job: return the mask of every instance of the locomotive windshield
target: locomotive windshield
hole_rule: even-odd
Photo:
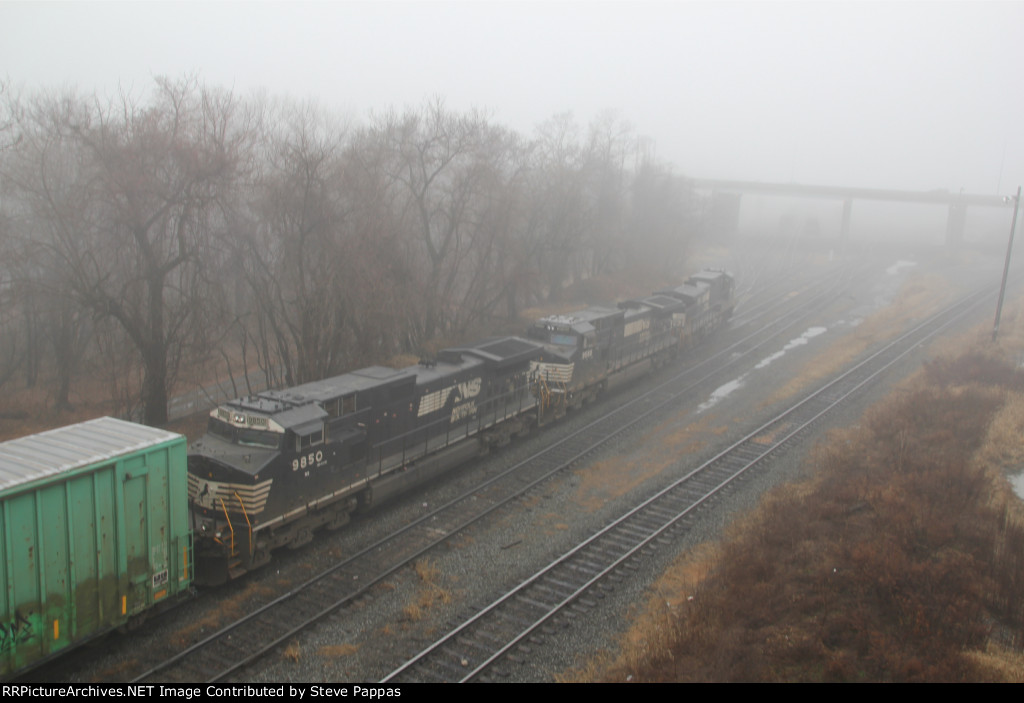
[[[246,428],[237,428],[223,421],[211,417],[208,426],[209,432],[233,443],[244,446],[273,449],[280,449],[281,434],[269,431]]]

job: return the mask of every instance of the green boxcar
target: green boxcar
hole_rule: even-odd
[[[180,435],[111,418],[101,418],[0,444],[0,648],[0,677],[8,677],[105,631],[136,621],[151,609],[169,603],[188,591],[192,576],[191,534],[188,528],[186,439]]]

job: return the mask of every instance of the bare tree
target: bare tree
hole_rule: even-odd
[[[285,383],[293,384],[321,378],[342,368],[347,335],[348,297],[347,276],[355,265],[345,247],[340,168],[344,133],[321,111],[312,106],[278,105],[263,141],[261,172],[254,189],[248,231],[242,233],[237,250],[254,303],[255,327],[252,333],[269,370],[278,365],[283,369]]]
[[[417,111],[408,111],[400,116],[392,112],[376,120],[373,128],[373,138],[384,147],[388,156],[388,174],[403,196],[397,201],[401,209],[403,225],[424,258],[425,268],[421,286],[422,313],[419,318],[417,338],[422,341],[441,331],[448,331],[452,309],[457,303],[462,266],[472,241],[470,220],[489,179],[494,163],[489,158],[488,145],[494,138],[492,129],[481,114],[457,115],[447,110],[442,101],[436,99]]]
[[[580,254],[582,243],[590,223],[590,217],[587,209],[585,177],[583,172],[584,152],[579,142],[578,128],[570,114],[564,113],[552,118],[537,128],[534,177],[531,184],[531,200],[533,211],[532,236],[536,243],[531,249],[536,259],[536,266],[541,283],[549,299],[553,301],[560,299],[563,288],[570,280],[575,268],[574,261]]]
[[[17,254],[13,246],[13,227],[10,216],[0,210],[0,388],[10,381],[23,365],[27,355],[24,332],[25,328],[20,319],[24,313],[23,300],[19,293],[15,278]]]
[[[223,223],[220,211],[247,136],[239,120],[239,105],[232,95],[200,87],[193,78],[175,82],[158,78],[151,104],[142,104],[127,93],[111,103],[69,95],[57,99],[40,96],[23,109],[18,124],[17,166],[10,172],[40,223],[45,245],[59,264],[74,297],[98,316],[116,319],[138,353],[145,376],[142,385],[143,419],[150,424],[166,423],[168,392],[183,356],[200,326],[194,324],[208,295],[202,271],[206,242]]]
[[[583,262],[586,267],[580,275],[591,276],[609,271],[624,258],[624,231],[628,205],[629,175],[627,171],[627,161],[636,139],[629,124],[619,119],[615,112],[605,112],[591,123],[583,166],[583,171],[587,190],[585,205],[589,222],[583,244],[587,257]]]
[[[667,166],[656,162],[653,157],[643,158],[633,175],[628,219],[626,223],[626,234],[634,245],[630,251],[632,258],[648,266],[662,269],[666,273],[678,274],[686,255],[690,238],[698,226],[694,193],[685,180],[674,175]]]

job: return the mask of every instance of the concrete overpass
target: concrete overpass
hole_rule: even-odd
[[[791,183],[775,183],[704,179],[695,179],[690,182],[697,189],[713,191],[713,202],[731,198],[732,202],[723,206],[720,201],[717,208],[733,218],[731,225],[734,230],[738,221],[740,201],[743,194],[747,194],[839,200],[843,202],[843,208],[840,241],[844,244],[848,237],[853,200],[891,201],[920,204],[931,204],[948,207],[946,243],[954,246],[963,240],[967,207],[1013,207],[1013,199],[999,196],[949,192],[944,190],[916,191],[834,186],[816,186]]]

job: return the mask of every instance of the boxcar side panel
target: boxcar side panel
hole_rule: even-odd
[[[0,606],[0,674],[4,677],[37,663],[62,650],[116,627],[187,590],[191,581],[191,538],[188,528],[186,450],[184,437],[89,465],[10,491],[0,498],[0,524],[4,530],[0,544],[0,577],[3,585]]]
[[[6,602],[0,629],[0,651],[3,655],[5,664],[32,660],[41,656],[40,629],[40,579],[41,571],[38,560],[37,524],[38,520],[36,494],[32,492],[18,496],[3,503],[6,580]]]
[[[43,596],[40,632],[45,654],[68,646],[72,629],[68,626],[72,595],[69,588],[74,581],[74,561],[69,551],[67,512],[68,508],[66,499],[67,485],[62,482],[57,484],[37,489],[37,515],[39,519],[37,535],[39,555],[42,572],[40,592]],[[47,632],[52,627],[52,636]]]

